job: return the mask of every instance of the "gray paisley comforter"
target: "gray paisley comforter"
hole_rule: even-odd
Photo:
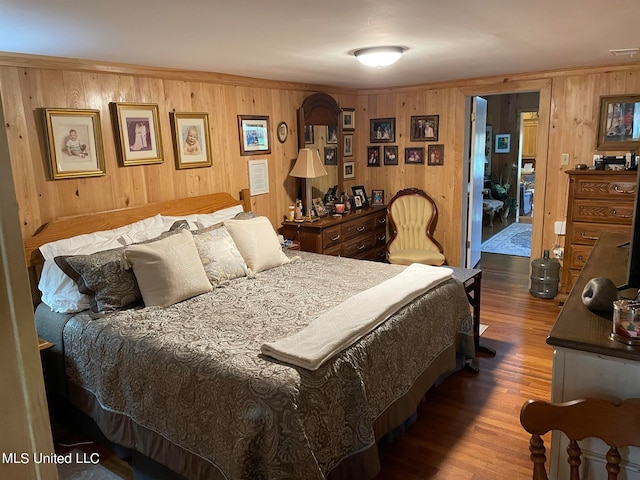
[[[407,392],[415,380],[445,348],[455,345],[462,350],[472,332],[468,301],[461,283],[451,279],[405,307],[372,332],[313,372],[283,364],[260,354],[260,345],[294,333],[350,295],[375,285],[399,273],[405,267],[299,252],[299,260],[258,274],[255,278],[236,279],[229,285],[166,308],[153,307],[124,310],[96,319],[83,312],[70,320],[64,330],[66,369],[70,381],[96,398],[104,410],[124,416],[215,465],[225,479],[322,479],[343,459],[372,445],[375,441],[372,423],[390,404]]]

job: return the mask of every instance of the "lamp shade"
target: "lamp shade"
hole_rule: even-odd
[[[390,65],[396,62],[402,55],[404,51],[404,47],[392,46],[386,47],[376,47],[360,49],[354,52],[355,57],[363,64],[368,66],[381,68],[381,67]]]
[[[317,150],[307,148],[299,149],[298,157],[294,166],[290,173],[290,176],[301,178],[314,178],[327,175],[328,174],[323,165]]]

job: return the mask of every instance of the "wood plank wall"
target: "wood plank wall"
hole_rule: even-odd
[[[252,198],[255,213],[268,216],[277,227],[296,193],[295,180],[287,176],[297,153],[296,110],[308,94],[322,90],[332,95],[342,107],[355,108],[354,160],[356,164],[355,178],[344,185],[384,189],[387,201],[397,190],[411,186],[425,189],[435,200],[440,213],[436,234],[452,266],[460,262],[462,222],[465,96],[541,92],[532,256],[539,256],[543,248],[550,248],[556,241],[552,223],[566,216],[567,178],[562,172],[578,163],[590,163],[594,154],[600,95],[640,93],[640,63],[463,80],[399,88],[354,91],[292,83],[267,81],[210,73],[103,64],[74,60],[0,53],[0,86],[23,236],[29,236],[46,221],[57,216],[85,213],[224,190],[235,194],[248,186],[246,163],[251,158],[269,158],[270,194]],[[100,110],[107,167],[106,177],[49,181],[39,109],[46,107],[69,108],[94,108]],[[119,167],[108,105],[111,101],[159,104],[165,163],[158,165]],[[169,111],[208,112],[212,136],[213,166],[209,169],[175,170],[169,118]],[[410,115],[439,115],[439,144],[444,145],[444,166],[404,165],[404,147],[423,145],[409,141]],[[396,143],[400,159],[398,166],[366,167],[370,118],[396,117]],[[268,115],[270,119],[272,154],[252,157],[240,157],[236,114]],[[286,121],[291,132],[284,145],[276,141],[274,128],[281,121]],[[560,167],[560,153],[570,153],[570,166]]]
[[[30,236],[43,224],[55,217],[87,213],[227,190],[237,198],[241,189],[248,187],[247,160],[268,158],[270,194],[252,197],[253,210],[258,214],[268,216],[274,225],[278,225],[296,194],[296,180],[288,176],[298,151],[296,111],[306,96],[317,91],[327,91],[343,106],[355,105],[355,92],[322,87],[210,74],[210,78],[197,72],[145,69],[125,66],[106,68],[100,64],[90,65],[69,59],[50,60],[42,57],[0,55],[0,89],[6,120],[6,126],[23,236]],[[50,180],[42,115],[42,108],[69,108],[98,109],[100,114],[107,175],[93,178]],[[164,160],[162,164],[121,167],[118,162],[116,141],[109,108],[111,102],[153,103],[158,105]],[[213,165],[207,168],[176,170],[169,115],[173,112],[207,112],[209,116]],[[237,114],[269,116],[271,155],[240,156]],[[277,139],[275,129],[282,120],[289,126],[289,137],[282,145]]]

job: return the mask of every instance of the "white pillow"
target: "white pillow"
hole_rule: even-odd
[[[197,224],[200,229],[208,227],[217,223],[221,223],[227,220],[231,219],[237,214],[243,211],[243,205],[236,205],[238,206],[229,207],[212,213],[206,214],[197,214]]]
[[[177,233],[157,241],[144,244],[132,245],[125,248],[124,257],[131,264],[146,307],[157,306],[166,307],[200,294],[212,291],[213,287],[208,279],[201,261],[191,232],[185,229]]]
[[[267,217],[262,216],[253,219],[241,220],[226,220],[224,224],[245,261],[247,265],[253,274],[278,266],[283,265],[290,262],[290,259],[284,254],[276,233]]]
[[[164,227],[165,227],[165,231],[169,230],[176,221],[183,220],[187,221],[190,230],[197,230],[199,227],[197,221],[198,214],[191,214],[193,215],[173,216],[168,216],[162,215],[162,219]]]
[[[45,244],[39,248],[45,260],[38,287],[42,294],[40,299],[55,312],[64,313],[72,313],[90,308],[90,297],[80,293],[75,282],[56,265],[54,258],[61,255],[68,255],[91,254],[96,252],[118,247],[130,242],[125,239],[137,236],[149,236],[144,240],[153,238],[162,232],[163,224],[160,214],[116,229],[85,234]]]

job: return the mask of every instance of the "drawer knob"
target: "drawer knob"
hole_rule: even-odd
[[[338,234],[334,237],[329,238],[332,240],[330,241],[335,241],[339,239],[341,235],[339,234]]]
[[[594,241],[598,240],[598,237],[590,236],[584,234],[586,233],[582,232],[581,233],[581,237],[588,240],[594,240]]]
[[[584,261],[584,257],[582,255],[578,255],[577,258],[579,261]]]
[[[626,194],[635,194],[635,186],[630,189],[625,189],[618,186],[617,184],[613,184],[613,188],[616,192]]]
[[[360,232],[366,229],[366,226],[364,225],[360,226],[362,227],[358,227],[355,229],[359,232]]]
[[[386,239],[386,235],[380,235],[382,236],[378,236],[378,241],[384,241]]]
[[[363,244],[357,247],[358,250],[364,250],[362,249],[366,248],[366,244]]]
[[[610,211],[611,214],[619,218],[631,218],[632,216],[633,215],[625,214],[618,214],[616,210],[617,209],[612,208]]]
[[[378,220],[379,225],[380,224],[385,224],[386,222],[386,217],[384,217]]]

